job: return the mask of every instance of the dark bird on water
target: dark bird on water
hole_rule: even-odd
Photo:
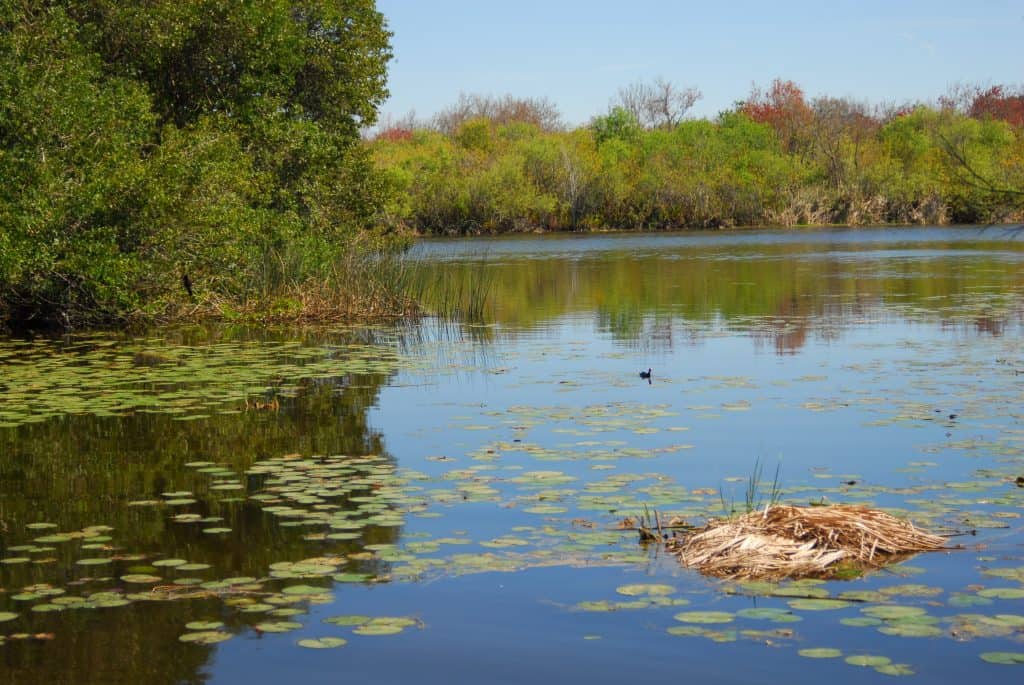
[[[640,371],[639,376],[643,379],[647,379],[649,382],[651,378],[651,370],[650,368],[646,371]]]

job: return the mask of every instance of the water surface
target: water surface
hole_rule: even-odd
[[[0,674],[5,682],[338,682],[661,682],[683,678],[714,682],[861,682],[884,673],[933,682],[1018,682],[1024,666],[1002,664],[1024,651],[1024,492],[1013,480],[1024,473],[1022,314],[1024,310],[1024,244],[999,229],[807,230],[424,241],[415,253],[437,282],[486,289],[489,302],[479,323],[315,330],[179,329],[139,336],[91,335],[0,342],[0,636]],[[744,491],[757,462],[778,476],[788,503],[864,503],[884,507],[951,537],[959,551],[925,555],[861,579],[765,588],[705,579],[619,525],[647,510],[696,523],[746,505]],[[812,610],[793,598],[822,594],[850,601]],[[312,649],[308,639],[345,639],[336,648]],[[809,658],[812,648],[836,648],[836,658]],[[179,639],[203,632],[215,634],[208,645]]]

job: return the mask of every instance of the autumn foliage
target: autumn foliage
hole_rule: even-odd
[[[754,86],[748,98],[740,107],[740,111],[756,122],[768,124],[776,131],[785,150],[795,152],[805,141],[806,135],[814,119],[814,113],[806,101],[803,90],[792,81],[775,79],[766,91]]]
[[[1024,126],[1024,93],[1019,91],[1014,94],[1008,93],[1004,86],[993,86],[976,94],[970,105],[968,112],[971,117],[982,119],[988,117],[1006,122],[1017,127]]]
[[[606,113],[593,118],[589,125],[570,130],[551,125],[560,118],[547,104],[511,98],[465,96],[433,120],[399,130],[385,128],[371,143],[372,154],[397,192],[385,216],[419,233],[490,233],[531,230],[647,229],[715,228],[741,225],[908,224],[976,223],[1024,218],[1013,191],[1024,187],[1024,138],[1020,93],[999,87],[962,89],[953,100],[881,108],[847,97],[807,96],[795,82],[777,79],[766,88],[754,87],[745,101],[711,120],[688,118],[679,106],[673,119],[644,120],[645,108],[626,106],[662,91],[635,87],[622,92]]]

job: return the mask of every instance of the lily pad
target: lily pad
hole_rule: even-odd
[[[673,619],[686,623],[691,623],[712,624],[733,622],[734,618],[734,614],[728,612],[714,611],[691,611],[687,612],[681,612],[674,615]]]
[[[320,638],[312,638],[299,640],[296,644],[302,647],[312,649],[323,649],[338,648],[348,643],[346,639],[334,637],[322,637]]]
[[[371,617],[362,615],[339,615],[323,619],[323,623],[327,623],[342,626],[358,626],[367,623],[371,620]]]
[[[233,634],[223,631],[212,630],[208,631],[199,631],[182,634],[178,639],[182,642],[208,645],[225,641],[231,638]]]
[[[879,628],[879,632],[889,635],[904,637],[940,637],[945,634],[943,630],[932,625],[918,623],[896,622]]]
[[[281,633],[296,630],[302,627],[301,623],[290,621],[276,621],[272,622],[263,622],[255,625],[256,630],[266,633]]]
[[[629,596],[652,595],[650,596],[668,595],[673,593],[677,590],[673,586],[665,584],[628,584],[616,588],[616,593]]]
[[[1002,588],[989,588],[980,590],[977,594],[983,598],[1006,599],[1024,599],[1024,588],[1000,587]]]
[[[213,631],[218,630],[224,626],[223,622],[217,621],[194,621],[186,624],[185,628],[190,631]]]
[[[891,659],[887,657],[875,655],[854,655],[846,658],[846,663],[856,666],[875,667],[885,666],[891,663]]]
[[[745,618],[766,620],[777,623],[800,622],[802,618],[785,609],[777,608],[760,608],[748,608],[740,610],[736,612],[737,616]]]
[[[400,626],[387,624],[371,624],[373,623],[359,626],[353,629],[354,634],[379,636],[397,634],[402,632],[404,628]]]
[[[1024,652],[985,652],[980,655],[981,659],[990,663],[1005,665],[1024,665]]]
[[[810,648],[800,649],[797,653],[801,656],[809,658],[837,658],[842,656],[842,651],[835,648],[829,648],[821,647],[819,648]]]
[[[884,606],[866,607],[861,610],[862,613],[868,616],[885,620],[903,620],[912,617],[924,616],[927,613],[925,609],[918,607],[895,605],[882,605]]]

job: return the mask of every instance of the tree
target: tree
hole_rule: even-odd
[[[946,94],[939,98],[939,108],[955,111],[977,119],[992,119],[1004,121],[1014,126],[1024,126],[1024,88],[996,85],[985,87],[980,85],[959,83],[951,86]]]
[[[461,93],[457,102],[435,115],[431,126],[447,135],[453,135],[467,122],[474,119],[485,119],[498,126],[514,123],[525,123],[533,125],[542,131],[554,131],[562,129],[561,116],[554,104],[546,98],[526,98],[509,95],[498,97],[487,95],[472,95]]]
[[[810,105],[814,115],[810,128],[813,149],[820,157],[825,166],[832,186],[837,189],[843,189],[862,168],[862,152],[879,128],[879,122],[869,113],[867,105],[848,99],[823,96],[814,99]]]
[[[612,108],[619,107],[628,112],[645,128],[674,128],[683,120],[686,114],[702,96],[701,91],[693,87],[681,88],[659,77],[651,85],[640,80],[619,89],[617,99]]]
[[[618,106],[611,108],[606,115],[595,117],[590,124],[595,140],[599,144],[609,140],[619,140],[629,142],[637,140],[641,129],[639,122],[635,115],[624,107]]]
[[[813,112],[805,100],[803,90],[792,81],[775,79],[767,91],[762,91],[758,86],[753,87],[747,100],[740,107],[741,111],[756,122],[769,124],[775,129],[786,152],[799,152],[806,148],[809,128],[813,120]]]
[[[107,321],[192,295],[237,301],[269,294],[273,289],[331,273],[338,258],[373,227],[387,190],[358,135],[361,128],[373,124],[384,97],[390,35],[373,0],[46,0],[0,0],[0,220],[0,320]]]

